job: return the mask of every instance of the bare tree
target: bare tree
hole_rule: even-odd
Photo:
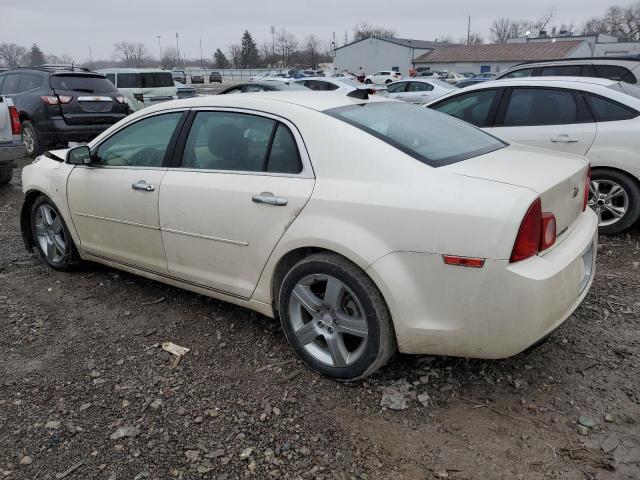
[[[304,41],[304,51],[305,63],[313,68],[317,68],[319,62],[320,54],[321,43],[318,37],[312,34],[306,37]]]
[[[636,3],[627,7],[623,7],[613,6],[609,7],[603,16],[590,19],[585,23],[582,29],[582,34],[596,34],[600,33],[615,36],[621,41],[625,41],[636,42],[640,41],[640,3]]]
[[[372,25],[364,22],[355,26],[353,30],[353,41],[356,41],[372,37],[386,38],[393,37],[397,37],[397,31],[394,29],[378,26]]]
[[[472,32],[468,37],[468,44],[472,45],[476,45],[483,44],[484,40],[480,34],[476,32]],[[460,43],[466,43],[467,39],[463,39],[465,40],[464,41]]]
[[[178,50],[173,47],[170,47],[163,49],[162,54],[161,63],[164,68],[168,69],[172,69],[180,64],[180,60],[178,54]]]
[[[139,67],[143,66],[148,57],[148,53],[146,47],[141,43],[123,42],[119,42],[114,45],[114,57],[128,67]]]
[[[0,46],[0,59],[4,65],[11,67],[17,66],[21,66],[24,62],[28,60],[28,50],[24,47],[11,43],[2,43]]]
[[[508,39],[526,36],[528,31],[531,35],[535,34],[537,35],[542,31],[547,30],[554,15],[553,8],[542,15],[537,19],[533,21],[529,20],[514,19],[503,17],[493,21],[490,28],[492,39],[495,43],[506,43]]]
[[[233,64],[233,68],[242,68],[242,46],[239,44],[231,44],[228,48],[231,59],[231,63]]]
[[[284,29],[281,29],[276,36],[276,50],[278,53],[284,67],[291,66],[293,57],[298,45],[298,42],[294,34],[288,32]]]

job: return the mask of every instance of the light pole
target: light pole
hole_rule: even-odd
[[[162,66],[163,63],[162,60],[162,56],[161,39],[161,35],[157,35],[158,42],[159,48],[159,62]],[[163,66],[164,68],[164,65]]]
[[[200,37],[200,46],[201,62],[201,68],[204,68],[203,59],[202,43],[202,39]]]
[[[179,43],[179,35],[176,31],[176,47],[177,53],[178,65],[180,61]]]

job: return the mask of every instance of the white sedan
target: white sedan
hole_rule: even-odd
[[[279,318],[288,342],[309,366],[336,379],[353,380],[373,373],[398,349],[406,353],[501,358],[519,353],[560,326],[585,297],[593,279],[597,240],[597,216],[585,206],[588,165],[582,158],[508,144],[452,117],[407,103],[314,92],[266,92],[261,94],[209,96],[169,102],[139,111],[116,124],[85,146],[50,152],[23,169],[22,181],[25,197],[21,221],[25,241],[54,269],[66,270],[81,260],[96,262],[239,305]]]
[[[469,122],[498,137],[528,145],[586,156],[593,169],[589,203],[599,216],[600,232],[608,234],[621,233],[640,219],[640,88],[632,84],[606,79],[578,77],[525,77],[486,82],[469,87],[427,104],[431,108]]]
[[[417,78],[412,79],[399,81],[388,84],[387,88],[388,96],[394,99],[420,104],[429,102],[459,89],[448,83],[437,79]]]
[[[343,94],[347,94],[356,90],[365,88],[365,86],[355,80],[351,80],[346,78],[326,77],[305,77],[292,82],[304,86],[315,91],[331,91]],[[367,91],[377,90],[375,86],[366,86]]]

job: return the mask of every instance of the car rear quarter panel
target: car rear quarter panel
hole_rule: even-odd
[[[298,126],[307,148],[316,176],[316,183],[311,199],[283,236],[270,258],[254,293],[254,300],[271,303],[271,283],[273,272],[279,260],[290,251],[302,247],[318,247],[334,251],[346,257],[364,269],[386,254],[397,251],[422,252],[499,259],[508,258],[518,229],[524,213],[535,198],[535,193],[529,189],[451,174],[428,166],[358,129],[326,115],[318,114],[290,119]]]
[[[609,167],[621,170],[640,178],[640,116],[630,120],[603,122],[598,122],[596,138],[591,148],[586,155],[593,167]]]

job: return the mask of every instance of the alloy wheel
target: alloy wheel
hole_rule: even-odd
[[[294,288],[289,301],[289,315],[295,339],[313,358],[327,365],[335,367],[346,367],[358,361],[365,352],[368,334],[368,327],[361,302],[350,288],[342,281],[329,275],[314,274],[302,278]]]
[[[612,225],[618,222],[624,217],[628,210],[629,206],[629,196],[622,186],[611,180],[600,179],[590,181],[588,205],[598,214],[599,227],[603,227]]]
[[[33,131],[29,127],[24,127],[22,133],[22,140],[26,147],[26,151],[27,155],[33,154],[35,147],[35,136]]]
[[[42,204],[36,210],[34,231],[41,250],[49,261],[53,263],[60,263],[64,258],[67,252],[67,245],[62,220],[55,210],[51,206],[46,204]]]

